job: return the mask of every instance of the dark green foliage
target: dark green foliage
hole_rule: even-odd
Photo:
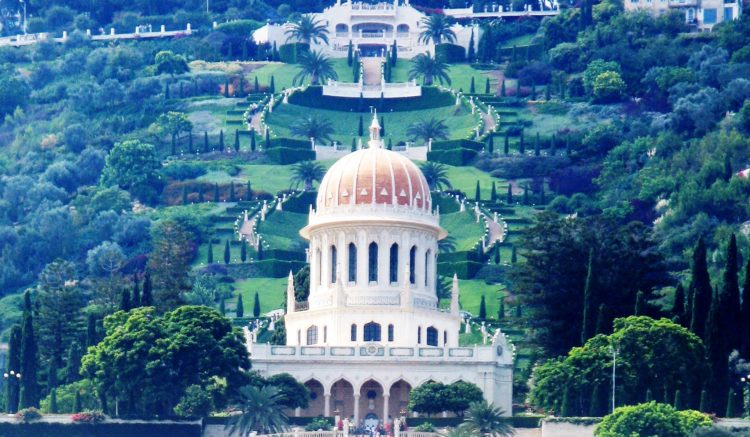
[[[195,153],[193,143],[193,135],[192,131],[190,131],[188,137],[188,150],[190,154],[191,154]]]
[[[472,75],[470,83],[470,94],[474,94],[476,93],[475,84],[475,79]]]
[[[500,93],[501,97],[506,97],[506,87],[505,80],[504,78],[501,82],[501,88]]]
[[[475,201],[480,201],[481,199],[480,185],[478,179],[476,183],[475,194],[475,198],[474,196]]]
[[[224,151],[225,150],[224,139],[224,135],[223,130],[220,130],[219,143],[219,149],[220,151]]]
[[[87,319],[86,343],[85,346],[87,348],[94,345],[98,343],[98,338],[96,324],[96,318],[94,314],[89,313]]]
[[[275,93],[275,80],[273,74],[270,79],[269,86],[268,92],[272,94]]]
[[[700,399],[699,406],[698,410],[702,412],[708,412],[710,407],[709,408],[708,394],[706,390],[702,390],[700,394]]]
[[[517,260],[516,245],[512,246],[511,261],[512,264],[514,264],[518,261]]]
[[[674,300],[671,312],[673,320],[675,320],[679,323],[684,326],[686,325],[685,308],[685,294],[684,287],[680,281],[675,288],[674,296]]]
[[[240,243],[241,249],[240,258],[243,263],[246,262],[247,258],[247,241],[243,238]]]
[[[220,300],[219,311],[223,316],[226,315],[226,308],[225,299],[223,296]]]
[[[80,365],[82,354],[81,346],[77,343],[73,343],[70,347],[67,356],[66,363],[66,367],[64,371],[64,383],[69,384],[78,381],[81,377],[79,373]]]
[[[360,115],[358,125],[358,136],[361,137],[364,135],[364,130],[363,117],[364,116]]]
[[[688,292],[692,297],[692,309],[690,330],[700,337],[705,339],[705,334],[706,322],[711,305],[712,289],[706,261],[706,248],[702,238],[698,242],[693,254],[693,258],[690,287]]]
[[[204,131],[204,136],[203,153],[208,153],[209,151],[209,144],[208,135],[207,131]]]
[[[594,332],[597,334],[606,334],[609,330],[609,325],[606,324],[609,318],[605,304],[600,304],[597,313],[596,331]]]
[[[357,147],[356,138],[352,138],[352,141],[350,150],[351,152],[355,152],[357,149]]]
[[[21,380],[20,403],[20,408],[39,407],[39,397],[40,397],[37,372],[38,370],[38,361],[37,340],[34,332],[33,319],[33,312],[30,291],[24,292],[24,299],[22,333],[22,340],[20,358],[20,368],[22,376]]]
[[[740,333],[741,338],[740,355],[744,357],[748,356],[750,353],[750,259],[749,257],[745,267],[745,274],[742,292],[740,322]]]
[[[235,314],[237,318],[240,318],[244,317],[244,307],[243,303],[242,294],[238,294],[238,296],[236,306]]]
[[[389,150],[393,150],[392,140],[393,139],[389,137],[387,145],[387,149]]]
[[[251,131],[250,136],[250,140],[251,142],[250,149],[253,153],[254,152],[256,151],[256,133],[254,128],[252,128]]]
[[[230,253],[230,247],[229,240],[225,240],[224,254],[223,258],[225,264],[229,264],[231,262]]]
[[[535,138],[534,149],[534,155],[536,156],[540,156],[540,136],[538,132],[537,133]]]
[[[73,411],[74,413],[79,412],[82,410],[81,400],[81,396],[80,391],[77,390],[75,393],[75,397]]]
[[[508,205],[512,205],[513,201],[512,186],[509,182],[508,186],[506,198],[506,202]]]
[[[235,198],[234,181],[230,181],[229,197],[229,201],[231,202],[235,202],[236,200]]]
[[[466,61],[466,49],[459,45],[447,43],[443,43],[435,46],[435,58],[449,64],[454,63],[458,63]]]
[[[638,291],[636,295],[636,301],[634,311],[634,315],[646,315],[646,308],[645,293],[642,291]]]
[[[474,32],[473,27],[470,35],[468,51],[467,56],[467,60],[468,62],[472,62],[475,60],[476,56],[475,41]],[[486,94],[488,93],[487,91]]]
[[[348,44],[347,55],[347,65],[351,67],[353,62],[353,44],[351,40],[350,40]]]
[[[737,405],[736,404],[736,400],[740,396],[736,394],[733,388],[729,388],[728,395],[726,405],[726,411],[724,417],[731,418],[737,417],[741,411],[736,410]]]
[[[225,81],[224,90],[224,97],[227,98],[229,97],[229,80],[228,77]]]
[[[485,94],[490,94],[491,90],[490,85],[490,81],[489,77],[487,77],[485,83]]]
[[[562,399],[560,415],[563,417],[570,417],[574,415],[572,401],[570,398],[570,390],[567,386],[564,391],[563,397]]]
[[[254,82],[254,93],[257,94],[260,92],[260,88],[257,75],[256,77],[255,75]]]
[[[601,382],[595,383],[592,391],[588,415],[591,417],[601,417],[606,415],[608,406],[607,404],[608,398],[608,392],[604,383]]]
[[[255,292],[254,300],[253,313],[253,317],[258,318],[260,315],[260,311],[261,311],[260,307],[260,303],[259,296],[257,292]]]
[[[478,314],[479,319],[483,320],[486,319],[487,314],[486,309],[485,295],[482,295],[480,303],[479,312],[479,316]]]
[[[487,150],[489,154],[493,154],[494,152],[494,136],[492,135],[490,135],[488,139],[488,141]]]
[[[209,241],[207,257],[207,264],[213,264],[214,260],[213,251],[213,246],[212,242]]]
[[[497,313],[498,320],[503,320],[505,317],[505,302],[503,298],[501,298],[499,302],[498,315]]]
[[[497,200],[497,194],[496,185],[495,181],[493,181],[491,187],[491,194],[490,198],[492,202],[496,202]]]
[[[595,325],[594,327],[595,317],[595,313],[597,308],[596,301],[596,292],[594,289],[595,284],[594,275],[593,259],[594,260],[593,248],[589,252],[587,267],[587,272],[584,293],[583,319],[582,323],[581,344],[583,344],[594,335]]]
[[[234,148],[236,152],[239,152],[240,148],[239,131],[238,129],[235,129],[235,133]]]
[[[674,394],[673,407],[677,410],[681,410],[685,409],[684,400],[683,401],[682,391],[679,389],[677,389]]]
[[[145,274],[143,288],[143,292],[141,300],[141,306],[145,307],[149,306],[153,306],[154,302],[153,301],[153,288],[152,284],[151,275],[148,270]]]
[[[264,149],[267,153],[268,152],[271,146],[270,135],[270,133],[267,129],[266,131],[264,141]]]
[[[7,358],[7,368],[1,370],[4,372],[14,371],[14,374],[21,371],[22,328],[18,325],[13,325],[10,332],[8,353]],[[18,410],[20,387],[20,383],[17,378],[10,377],[5,383],[6,412],[10,413],[14,413]]]
[[[120,310],[124,311],[128,311],[132,308],[130,298],[130,293],[128,289],[123,289],[122,292],[120,304]]]

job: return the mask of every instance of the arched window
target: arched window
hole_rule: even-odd
[[[378,246],[374,241],[369,245],[368,252],[368,281],[373,282],[377,281],[378,277]]]
[[[394,341],[394,326],[393,324],[389,324],[388,327],[388,341],[390,342]]]
[[[330,249],[331,269],[331,283],[336,283],[337,271],[337,250],[335,245],[332,245]]]
[[[323,281],[322,268],[322,262],[321,251],[320,249],[316,249],[315,259],[315,263],[317,263],[317,274],[319,285],[322,285]]]
[[[398,283],[398,252],[399,248],[397,243],[393,243],[390,248],[389,269],[389,281],[392,283]]]
[[[409,278],[410,284],[415,284],[416,280],[415,275],[416,264],[415,266],[416,260],[416,250],[417,250],[416,246],[412,246],[409,253]]]
[[[318,333],[317,326],[313,325],[307,329],[307,345],[312,345],[317,344],[318,338]]]
[[[351,341],[357,341],[357,326],[356,324],[352,324],[351,327]]]
[[[438,332],[436,328],[432,327],[428,327],[426,333],[427,331],[427,337],[426,341],[427,345],[432,346],[438,346]]]
[[[348,246],[348,282],[356,282],[357,270],[357,249],[354,243],[350,243]]]
[[[430,285],[429,280],[429,270],[430,262],[431,250],[428,249],[426,253],[425,252],[424,273],[424,286],[426,287]]]
[[[418,327],[418,333],[417,331],[418,336],[417,341],[418,344],[421,344],[421,334],[422,332],[421,327]]]
[[[364,325],[364,341],[381,341],[381,327],[379,323],[371,322]]]

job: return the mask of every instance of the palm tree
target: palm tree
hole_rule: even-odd
[[[304,191],[310,191],[313,187],[313,182],[317,181],[321,181],[325,173],[325,168],[319,163],[312,161],[303,161],[294,165],[292,169],[292,180],[296,183],[295,187],[301,183],[304,184]]]
[[[449,74],[448,76],[449,65],[441,60],[431,56],[429,52],[416,55],[412,60],[410,69],[408,73],[409,80],[414,80],[422,76],[423,79],[423,85],[428,86],[432,85],[436,77],[441,84],[445,82],[450,85],[451,81]]]
[[[456,42],[456,35],[454,31],[450,29],[452,23],[449,17],[441,14],[436,14],[422,18],[419,23],[421,30],[418,41],[424,43],[428,43],[431,41],[436,45],[441,44],[444,38],[449,43]]]
[[[259,388],[248,385],[240,389],[242,414],[232,417],[225,427],[230,427],[229,434],[233,436],[236,431],[242,436],[248,435],[252,432],[263,433],[276,433],[285,431],[287,427],[287,417],[282,411],[283,407],[281,403],[284,398],[277,388],[269,385]]]
[[[485,399],[480,402],[475,402],[470,405],[465,421],[461,426],[473,432],[473,435],[487,437],[505,437],[515,435],[515,430],[503,416],[503,410],[488,403]]]
[[[309,75],[311,85],[319,85],[321,81],[325,81],[329,79],[337,80],[337,74],[333,67],[331,60],[320,52],[314,51],[303,52],[300,56],[299,63],[300,71],[293,77],[293,84],[300,84],[306,80]]]
[[[445,120],[438,120],[434,117],[427,120],[421,120],[413,123],[407,128],[407,133],[413,140],[422,139],[426,144],[431,138],[432,140],[447,139],[448,137],[448,128],[444,121]]]
[[[448,253],[456,251],[456,242],[454,237],[450,235],[443,239],[438,241],[438,249],[440,253]]]
[[[298,21],[292,24],[291,28],[285,31],[285,35],[287,36],[287,42],[291,39],[296,39],[301,42],[309,44],[313,42],[317,43],[321,41],[328,45],[328,31],[325,25],[320,21],[315,20],[313,15],[306,14],[308,15],[302,15]]]
[[[453,188],[447,174],[447,168],[444,164],[432,161],[425,161],[420,167],[423,174],[431,191],[446,188]]]
[[[334,130],[333,126],[330,120],[326,118],[321,119],[313,115],[304,119],[290,127],[290,131],[293,135],[307,139],[314,138],[321,141],[326,140],[330,141]]]

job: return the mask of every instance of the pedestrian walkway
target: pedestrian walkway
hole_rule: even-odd
[[[381,66],[384,59],[377,57],[365,57],[361,58],[363,69],[363,75],[364,85],[379,86],[381,85]]]

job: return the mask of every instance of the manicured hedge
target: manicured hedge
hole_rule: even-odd
[[[462,148],[469,149],[480,152],[485,145],[481,142],[464,139],[457,140],[434,141],[432,144],[432,151],[447,151],[453,149],[458,149]]]
[[[450,93],[441,91],[435,87],[422,87],[422,98],[409,98],[379,99],[363,99],[360,111],[369,113],[371,106],[377,108],[379,112],[389,112],[410,111],[449,106],[455,104],[455,98]],[[357,108],[358,99],[322,96],[322,86],[309,86],[303,91],[296,92],[289,97],[289,103],[307,107],[349,112],[353,112],[353,107]]]
[[[481,261],[476,250],[468,250],[470,251],[442,252],[438,254],[438,263],[442,263],[461,262],[468,261],[481,262]]]
[[[289,138],[281,137],[283,138],[271,138],[270,141],[269,149],[278,148],[285,148],[302,150],[311,151],[311,142],[308,140],[304,140]]]
[[[302,150],[294,148],[282,147],[272,147],[268,150],[266,150],[266,155],[275,162],[282,165],[291,164],[303,161],[315,160],[316,156],[315,152],[311,150]]]
[[[454,44],[445,43],[436,45],[435,49],[435,53],[436,57],[444,62],[451,63],[455,63],[464,62],[466,59],[466,51],[464,47]]]
[[[296,63],[300,55],[305,52],[309,51],[309,44],[303,43],[291,43],[287,44],[284,44],[278,47],[279,57],[282,62],[289,63]]]
[[[437,262],[437,270],[439,275],[451,277],[455,274],[461,279],[473,279],[483,266],[483,264],[472,261],[465,261],[463,262]]]
[[[202,433],[202,426],[199,422],[187,423],[145,423],[141,422],[135,423],[122,422],[114,423],[82,424],[35,422],[25,424],[4,422],[0,424],[0,436],[7,437],[58,437],[62,436],[69,437],[130,437],[134,436],[153,437],[200,437]]]
[[[253,263],[253,266],[257,268],[261,276],[278,278],[287,277],[291,269],[294,273],[306,265],[305,261],[291,261],[275,259],[265,259]]]
[[[527,50],[529,60],[539,58],[544,52],[544,46],[541,44],[530,44],[532,45],[515,46],[516,54],[516,59],[518,60],[527,59]],[[509,59],[513,57],[513,47],[504,47],[498,49],[498,53],[501,57]]]
[[[458,212],[460,210],[460,206],[456,200],[452,197],[446,197],[438,193],[432,193],[433,205],[438,206],[441,214],[446,214]]]
[[[427,160],[455,166],[463,166],[468,164],[473,161],[477,154],[477,152],[473,150],[464,148],[458,148],[456,149],[437,151],[431,151],[427,153]]]
[[[306,260],[306,256],[304,252],[297,251],[293,251],[281,249],[268,249],[263,251],[263,256],[265,260],[274,260],[295,261],[299,261],[303,262]]]
[[[286,201],[283,205],[284,211],[308,214],[310,205],[315,205],[317,197],[317,192],[313,191],[307,191],[293,196]]]

